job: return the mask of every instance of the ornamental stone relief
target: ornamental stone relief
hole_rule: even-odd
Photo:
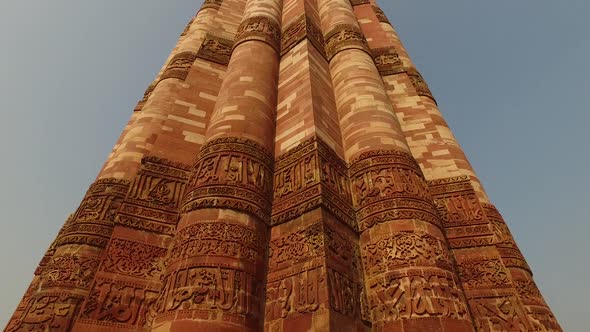
[[[206,60],[225,66],[229,65],[229,62],[233,45],[233,41],[226,39],[208,33],[205,37],[197,54],[197,57]]]
[[[362,247],[362,257],[365,270],[366,276],[372,276],[403,267],[420,267],[429,266],[438,267],[449,271],[453,271],[450,254],[444,242],[428,234],[419,232],[407,233],[403,232],[368,243]]]
[[[362,232],[378,224],[397,219],[418,219],[440,226],[440,221],[436,210],[432,204],[429,191],[420,169],[412,157],[408,153],[392,150],[379,150],[365,153],[354,160],[349,170],[351,181],[353,201],[356,207],[359,230]]]
[[[188,259],[200,256],[220,256],[234,258],[254,265],[258,263],[263,256],[263,252],[265,247],[265,235],[259,234],[255,231],[241,226],[217,221],[200,222],[179,231],[176,236],[174,246],[169,257],[169,264]]]
[[[178,311],[203,310],[218,310],[229,313],[241,315],[257,315],[260,299],[259,295],[262,289],[251,274],[227,268],[215,267],[185,267],[177,270],[165,277],[163,281],[164,286],[160,294],[155,307],[159,314],[158,320],[165,319],[170,315],[175,315]]]
[[[112,239],[109,245],[106,256],[102,263],[101,270],[107,272],[119,274],[139,278],[159,278],[164,268],[164,259],[167,253],[167,249],[127,240],[121,239]]]
[[[482,205],[476,195],[472,185],[468,176],[462,176],[460,177],[446,178],[429,181],[430,191],[434,197],[434,201],[442,220],[447,236],[451,248],[465,248],[494,245],[496,240],[494,235],[494,231],[485,214]]]
[[[533,330],[531,325],[521,307],[517,298],[508,296],[507,297],[487,298],[483,298],[473,299],[469,301],[470,307],[474,315],[478,331],[520,331],[524,332]]]
[[[99,257],[85,257],[74,254],[66,254],[53,257],[52,259],[44,270],[41,276],[41,288],[54,287],[69,287],[87,289],[92,281],[99,264]]]
[[[160,78],[160,81],[170,78],[174,78],[183,81],[187,78],[189,71],[197,57],[196,53],[187,51],[181,52],[173,56],[164,70]]]
[[[351,195],[347,172],[347,164],[334,153],[331,148],[317,138],[313,138],[302,143],[297,147],[276,159],[276,170],[274,174],[274,197],[272,219],[272,225],[277,225],[298,217],[321,206],[327,209],[341,221],[353,229],[357,229],[354,220],[354,211],[351,204]]]
[[[71,244],[82,244],[101,248],[105,248],[110,237],[116,214],[120,208],[123,199],[129,188],[129,182],[117,179],[100,179],[91,185],[86,195],[75,214],[63,229],[61,233],[56,240],[55,247]]]
[[[269,245],[269,265],[272,271],[280,270],[282,263],[287,263],[286,267],[290,267],[294,264],[301,263],[315,257],[322,256],[325,254],[325,238],[322,225],[321,223],[316,223],[311,226],[304,228],[280,238],[272,239]]]
[[[259,145],[251,140],[239,138],[228,137],[216,139],[207,143],[202,147],[195,167],[195,173],[183,205],[183,214],[195,210],[205,208],[226,208],[248,213],[267,223],[270,222],[268,214],[271,209],[273,163],[272,155]]]
[[[381,75],[385,76],[398,74],[405,72],[405,69],[397,51],[394,47],[388,47],[384,48],[372,49],[373,58],[377,68]]]
[[[144,286],[137,286],[118,281],[97,280],[92,291],[88,297],[80,316],[79,323],[90,323],[99,321],[101,326],[108,326],[114,329],[121,328],[130,328],[130,326],[141,327],[150,327],[153,321],[155,313],[155,303],[158,297],[158,292],[148,289]]]
[[[141,167],[132,184],[128,194],[116,218],[118,224],[131,228],[162,234],[172,234],[178,221],[180,204],[190,175],[189,166],[149,156],[142,159]]]
[[[277,22],[265,16],[256,16],[254,17],[250,17],[244,20],[240,25],[238,29],[234,46],[234,50],[241,43],[254,40],[261,41],[269,45],[278,53],[280,53],[281,45],[281,29]]]
[[[323,267],[316,267],[296,273],[278,280],[269,280],[266,293],[266,321],[272,321],[278,319],[290,317],[313,312],[319,309],[322,304],[320,302],[320,292],[326,291],[326,275]]]
[[[490,260],[472,261],[460,261],[458,265],[458,274],[465,288],[470,289],[487,289],[508,288],[512,287],[509,273],[500,259],[488,259]]]
[[[370,281],[368,285],[368,305],[373,323],[377,325],[398,320],[429,317],[450,318],[465,320],[470,319],[462,292],[458,287],[453,275],[449,272],[421,271],[413,272],[394,272],[382,277]]]
[[[330,60],[337,54],[342,51],[349,49],[360,49],[370,54],[369,47],[367,42],[362,32],[358,26],[349,24],[342,24],[336,26],[329,32],[325,35],[326,53],[328,60]]]
[[[48,294],[33,298],[28,305],[23,314],[20,318],[11,321],[6,328],[6,332],[45,331],[69,331],[73,322],[73,318],[76,313],[76,309],[83,300],[82,298],[67,294]]]
[[[328,268],[328,278],[330,305],[330,309],[341,314],[353,318],[361,317],[361,296],[362,286],[345,275],[337,271]]]

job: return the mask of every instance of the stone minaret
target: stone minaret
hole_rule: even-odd
[[[150,85],[96,179],[43,258],[6,331],[284,331],[562,331],[535,284],[530,269],[497,209],[491,204],[479,180],[438,109],[427,84],[410,59],[390,22],[373,0],[207,0],[186,28],[155,81]]]

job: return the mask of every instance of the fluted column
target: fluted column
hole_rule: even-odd
[[[328,64],[325,54],[317,3],[309,0],[284,0],[283,5],[283,27],[276,126],[274,187],[266,297],[265,331],[280,332],[313,331],[366,331],[367,327],[362,321],[360,294],[363,287],[358,246],[358,235],[355,230],[350,191],[347,180],[347,166],[343,159],[342,142]]]
[[[419,163],[428,180],[439,210],[443,218],[443,226],[459,267],[460,275],[479,329],[484,330],[528,329],[556,331],[560,328],[533,281],[530,270],[501,216],[489,201],[484,189],[469,162],[439,110],[427,84],[415,68],[392,25],[375,1],[359,1],[354,8],[356,16],[362,24],[362,30],[367,36],[374,59],[385,83],[389,95],[413,155]]]
[[[205,137],[205,143],[198,155],[183,207],[171,253],[168,259],[163,288],[156,304],[157,315],[153,331],[207,330],[238,331],[258,331],[262,328],[266,266],[272,183],[274,135],[280,34],[281,0],[248,0],[228,67]]]
[[[213,107],[227,63],[232,42],[244,8],[245,0],[217,0],[206,2],[197,15],[184,30],[176,47],[134,111],[124,131],[77,211],[67,222],[41,264],[28,291],[8,327],[8,331],[34,330],[69,331],[73,329],[89,331],[107,330],[114,327],[118,330],[144,328],[152,323],[147,308],[154,297],[154,289],[159,290],[160,265],[171,239],[171,231],[175,228],[179,209],[177,200],[184,187],[183,166],[174,161],[190,161],[203,143],[205,127]],[[136,272],[126,271],[133,280],[115,280],[117,272],[125,275],[126,263],[135,264]],[[143,263],[129,263],[131,257],[143,257]],[[154,155],[169,158],[171,162],[149,156]],[[144,166],[152,169],[150,174],[149,170],[137,171]],[[216,31],[216,36],[209,35],[208,31]],[[207,81],[202,80],[203,75],[209,77]],[[148,237],[144,232],[153,232]]]
[[[412,156],[368,47],[351,6],[349,0],[320,0],[320,11],[338,110],[346,160],[351,163],[349,171],[360,239],[361,256],[365,275],[365,302],[375,331],[451,330],[456,331],[472,331],[473,327],[464,296],[460,288],[446,240],[423,174]]]

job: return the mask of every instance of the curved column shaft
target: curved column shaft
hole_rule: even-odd
[[[430,183],[439,210],[443,217],[443,224],[461,273],[461,277],[477,322],[479,329],[527,329],[559,331],[559,326],[533,281],[531,271],[514,241],[504,221],[489,200],[479,180],[440,112],[425,82],[417,72],[393,27],[373,0],[354,7],[357,18],[363,22],[362,29],[370,39],[370,46],[404,133],[408,141],[413,155],[417,160]],[[501,278],[478,278],[482,271],[493,273]],[[528,313],[529,320],[524,316]]]
[[[267,260],[268,230],[272,189],[273,156],[274,135],[278,69],[281,7],[281,1],[248,0],[229,64],[205,137],[205,143],[198,155],[191,181],[185,198],[174,244],[171,251],[164,279],[164,285],[156,305],[157,315],[153,331],[201,330],[246,331],[260,331],[263,321],[264,287]]]
[[[375,331],[445,330],[462,331],[473,331],[471,318],[455,272],[442,228],[425,180],[417,164],[410,154],[410,150],[394,113],[385,88],[351,6],[349,0],[321,0],[320,11],[342,133],[346,160],[351,163],[349,172],[360,237],[360,248],[365,278],[365,297],[366,309]]]

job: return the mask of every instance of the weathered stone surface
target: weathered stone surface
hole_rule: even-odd
[[[409,58],[392,25],[374,0],[206,0],[182,33],[174,50],[136,107],[126,128],[76,211],[68,219],[36,268],[33,279],[5,331],[256,331],[279,332],[320,331],[356,332],[381,331],[562,331],[534,281],[531,270],[498,210],[491,204],[476,175],[442,117],[428,85]]]

